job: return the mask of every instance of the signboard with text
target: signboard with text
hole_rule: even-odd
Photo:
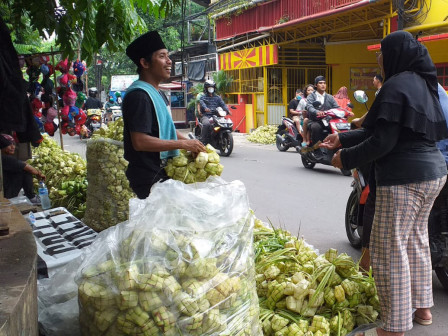
[[[138,79],[138,75],[113,75],[115,76],[111,76],[111,86],[110,91],[126,91],[126,90],[134,81]]]
[[[371,90],[375,89],[376,90],[373,86],[373,79],[375,75],[380,73],[380,69],[377,67],[351,67],[350,70],[350,90]]]
[[[82,253],[82,249],[92,243],[98,234],[95,231],[80,221],[64,208],[60,207],[27,215],[30,224],[35,238],[39,258],[38,265],[38,273],[39,277],[50,277],[61,267],[70,261],[76,258]]]

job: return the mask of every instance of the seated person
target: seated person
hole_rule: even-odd
[[[301,114],[299,110],[297,109],[299,104],[303,97],[303,94],[301,89],[297,89],[296,92],[296,96],[290,101],[288,105],[289,113],[288,117],[292,119],[294,122],[298,131],[300,132],[301,120]]]
[[[33,175],[37,176],[38,179],[45,179],[45,175],[37,169],[26,163],[14,157],[15,147],[15,142],[12,136],[5,134],[0,134],[0,144],[2,160],[3,180],[4,198],[12,198],[17,197],[21,189],[23,188],[25,196],[29,198],[32,203],[36,204],[40,204],[39,197],[34,193],[33,180]]]
[[[309,119],[307,115],[306,104],[307,106],[307,98],[310,94],[314,92],[314,85],[312,84],[307,84],[303,90],[303,97],[299,102],[297,109],[301,114],[302,120],[302,139],[303,137],[302,147],[308,146],[310,142],[310,138],[308,130],[308,127]]]
[[[339,108],[339,106],[335,100],[332,95],[326,93],[326,81],[324,76],[319,76],[315,78],[315,84],[316,90],[307,97],[307,104],[306,108],[308,113],[308,118],[310,119],[309,128],[311,132],[311,141],[313,145],[320,141],[324,139],[322,125],[319,121],[318,117],[326,115],[324,111],[334,108]],[[317,110],[312,104],[317,101],[321,103]]]
[[[200,106],[201,104],[200,112],[201,122],[203,126],[201,133],[201,140],[205,146],[210,142],[211,138],[211,132],[212,126],[209,120],[213,113],[219,107],[220,107],[229,114],[231,114],[228,108],[221,97],[215,93],[216,87],[215,82],[211,80],[207,80],[204,85],[204,95],[200,99]]]

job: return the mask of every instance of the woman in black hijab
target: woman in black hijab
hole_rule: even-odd
[[[428,216],[433,203],[446,181],[446,164],[435,142],[448,137],[448,131],[438,98],[436,69],[426,49],[409,32],[399,31],[391,34],[382,40],[379,62],[384,71],[385,81],[363,124],[363,129],[329,136],[322,146],[333,149],[340,146],[344,148],[335,154],[332,163],[336,168],[351,169],[370,162],[375,163],[376,191],[376,207],[370,242],[372,264],[381,307],[382,327],[367,331],[363,335],[393,335],[400,336],[412,328],[412,308],[416,309],[414,321],[424,325],[433,323],[430,309],[433,305],[432,290],[432,272],[427,229]]]

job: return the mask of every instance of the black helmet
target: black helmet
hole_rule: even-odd
[[[96,87],[92,87],[88,89],[88,92],[89,96],[95,98],[98,92],[97,88]]]
[[[206,80],[204,84],[204,91],[205,93],[209,92],[206,90],[211,87],[213,87],[216,91],[216,85],[214,81],[212,80]]]

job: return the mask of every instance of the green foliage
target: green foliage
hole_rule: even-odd
[[[227,75],[224,70],[220,70],[220,71],[213,73],[213,80],[215,81],[216,85],[217,92],[223,97],[224,101],[226,101],[226,95],[229,91],[231,83],[233,82],[233,78],[231,76],[227,76]]]
[[[204,87],[203,83],[199,83],[194,86],[192,86],[189,92],[192,96],[192,99],[188,102],[187,107],[188,110],[195,110],[196,106],[195,106],[198,102],[196,98],[199,93],[203,92],[204,88]]]
[[[110,52],[122,51],[134,38],[147,30],[145,22],[139,13],[143,13],[156,18],[162,17],[166,14],[173,11],[174,6],[179,5],[180,0],[164,0],[160,3],[156,0],[104,0],[100,1],[84,0],[61,0],[57,2],[53,0],[42,1],[38,0],[2,0],[5,4],[0,13],[5,21],[11,25],[14,32],[19,35],[28,28],[37,31],[40,37],[45,38],[56,33],[56,46],[68,57],[72,59],[79,47],[81,51],[81,57],[89,63],[97,52],[106,44]],[[29,18],[29,26],[22,18]]]

